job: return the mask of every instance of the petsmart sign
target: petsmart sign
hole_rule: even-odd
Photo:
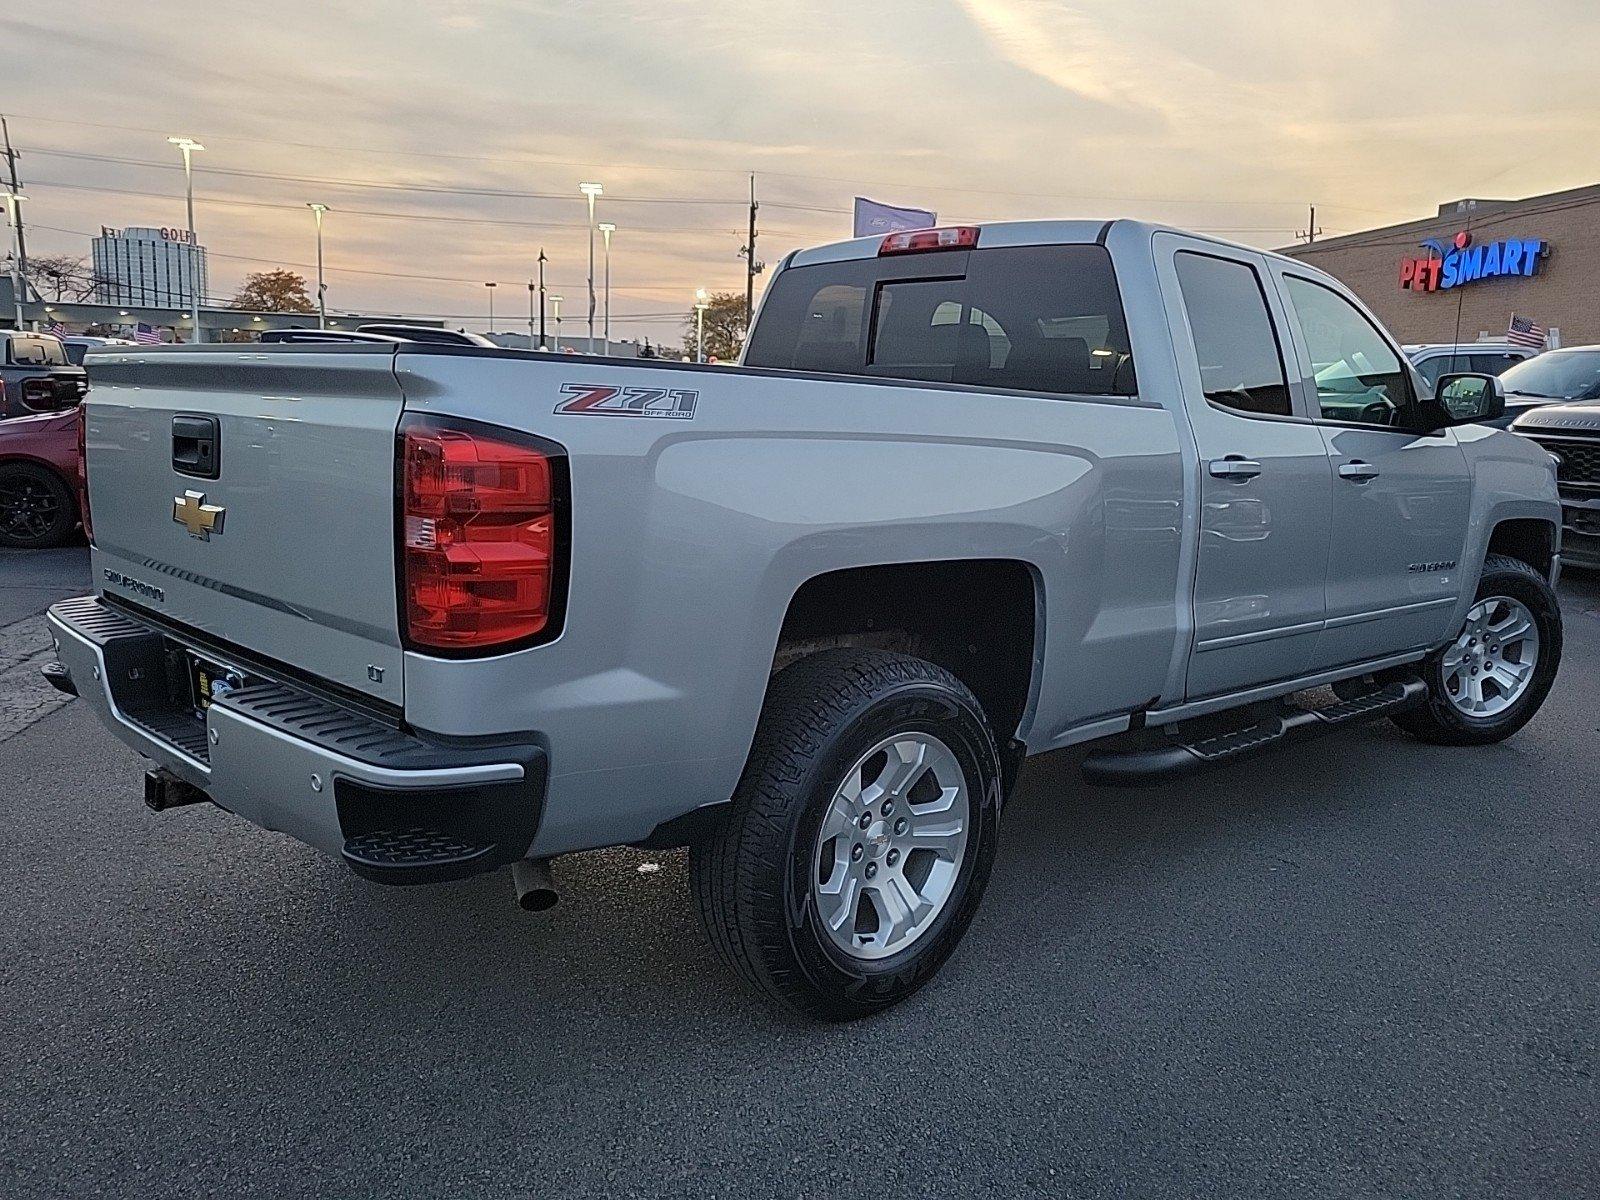
[[[1500,277],[1537,275],[1541,261],[1550,251],[1549,241],[1535,238],[1510,239],[1473,245],[1470,233],[1463,229],[1448,246],[1436,239],[1426,239],[1421,244],[1431,252],[1427,257],[1410,257],[1400,260],[1399,282],[1400,288],[1421,292],[1433,292]]]

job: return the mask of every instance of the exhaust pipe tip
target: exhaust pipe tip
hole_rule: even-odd
[[[517,902],[520,908],[528,912],[544,912],[554,907],[559,902],[559,894],[554,884],[549,865],[550,859],[523,859],[513,864],[512,872]]]

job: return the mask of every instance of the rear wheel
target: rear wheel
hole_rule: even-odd
[[[1548,581],[1527,563],[1496,554],[1487,559],[1473,604],[1456,639],[1423,663],[1423,678],[1430,688],[1426,704],[1393,718],[1400,727],[1426,742],[1466,745],[1500,741],[1520,729],[1539,710],[1554,681],[1562,651],[1562,623],[1559,603]]]
[[[981,900],[997,846],[1001,774],[994,742],[978,702],[960,681],[931,662],[877,650],[834,650],[813,655],[784,670],[773,681],[748,765],[723,826],[691,852],[691,879],[702,924],[722,957],[755,990],[809,1016],[835,1021],[863,1016],[906,998],[930,978],[956,946]]]
[[[77,522],[76,507],[67,486],[49,469],[27,462],[0,463],[0,546],[22,549],[37,549],[60,545],[72,534]]]

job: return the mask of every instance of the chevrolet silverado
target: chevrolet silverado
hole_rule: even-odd
[[[1493,377],[1448,373],[1427,389],[1392,338],[1345,287],[1301,262],[1177,230],[1124,220],[1004,223],[895,233],[792,253],[775,274],[736,368],[407,343],[138,348],[98,355],[85,432],[95,594],[55,605],[53,679],[150,760],[145,798],[155,810],[202,800],[323,849],[371,881],[420,884],[509,867],[525,908],[550,902],[552,857],[613,845],[688,846],[693,902],[716,951],[758,992],[820,1019],[853,1018],[899,1001],[931,978],[970,924],[996,857],[1003,805],[1024,757],[1092,741],[1081,771],[1102,785],[1161,780],[1380,716],[1425,741],[1468,747],[1511,736],[1544,702],[1561,659],[1560,508],[1551,458],[1529,440],[1489,428],[1505,401]]]

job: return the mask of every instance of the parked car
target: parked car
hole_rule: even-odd
[[[1505,341],[1483,341],[1474,343],[1407,344],[1403,349],[1421,375],[1428,388],[1434,388],[1441,375],[1458,372],[1474,372],[1499,376],[1514,365],[1537,355],[1539,350]]]
[[[509,867],[524,908],[552,901],[551,857],[610,845],[687,846],[693,903],[717,953],[758,992],[817,1018],[854,1018],[901,1000],[931,978],[970,924],[994,863],[1005,801],[1024,756],[1095,741],[1082,770],[1098,783],[1154,782],[1384,715],[1424,742],[1476,746],[1513,735],[1544,702],[1561,658],[1559,504],[1551,458],[1528,440],[1482,426],[1504,407],[1496,378],[1447,374],[1431,392],[1369,311],[1342,284],[1300,261],[1144,223],[1061,221],[919,230],[790,253],[774,276],[738,367],[563,357],[424,343],[167,347],[104,356],[86,410],[95,592],[50,610],[59,659],[47,673],[152,763],[144,786],[152,809],[205,800],[329,852],[368,880],[411,885]],[[1285,697],[1328,684],[1340,699],[1322,707],[1290,706]]]
[[[1543,406],[1600,400],[1600,345],[1549,350],[1538,357],[1507,370],[1501,378],[1507,394],[1506,413],[1501,427],[1508,427],[1525,413]]]
[[[1576,403],[1543,405],[1524,412],[1512,426],[1514,432],[1530,438],[1550,453],[1555,461],[1563,517],[1562,550],[1564,563],[1600,571],[1600,395],[1590,388],[1591,398]],[[1589,364],[1573,359],[1574,383],[1579,382]],[[1600,367],[1600,347],[1590,351],[1595,366]],[[1548,382],[1542,386],[1561,386],[1560,382]]]
[[[0,421],[0,549],[40,549],[60,545],[72,537],[80,522],[79,500],[82,484],[79,443],[82,410],[75,406],[63,412],[33,414]]]
[[[131,346],[137,344],[127,339],[82,335],[64,335],[59,338],[66,350],[68,361],[74,365],[83,366],[88,352],[114,346]]]
[[[42,412],[58,412],[79,402],[88,389],[87,375],[83,367],[71,364],[63,343],[53,335],[0,329],[0,420]]]

